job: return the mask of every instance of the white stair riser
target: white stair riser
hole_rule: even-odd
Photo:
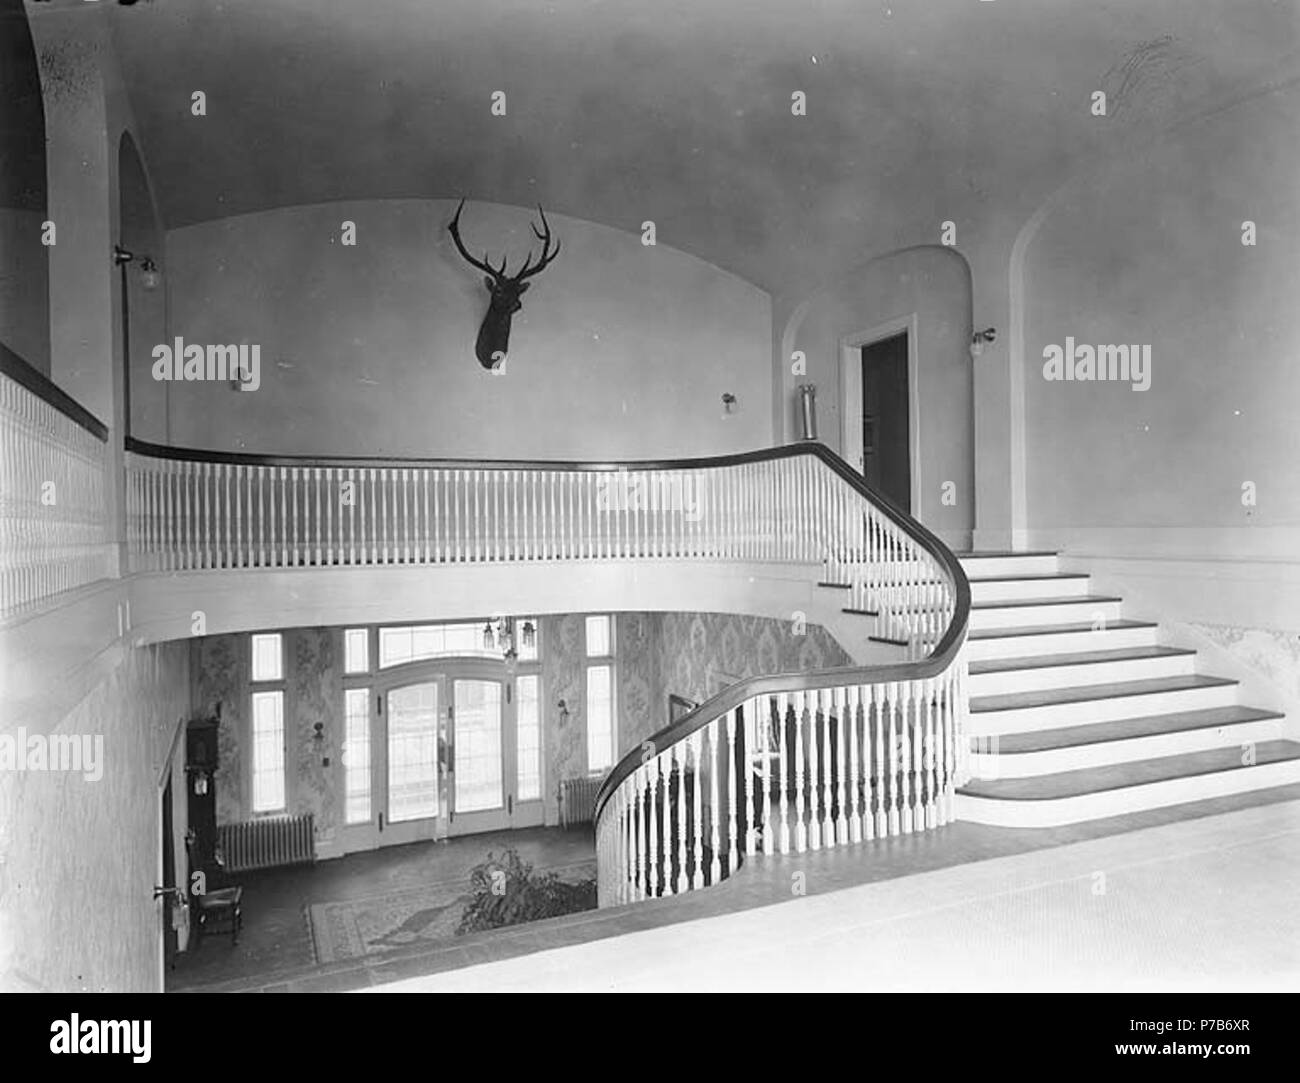
[[[1040,731],[1070,726],[1233,705],[1237,703],[1238,685],[1226,684],[1183,690],[1132,695],[1032,707],[993,711],[972,711],[970,717],[970,734],[979,735]]]
[[[972,602],[977,603],[991,601],[1013,600],[1037,598],[1077,597],[1089,594],[1089,579],[1085,577],[1065,579],[1001,579],[990,581],[970,580]]]
[[[1061,826],[1300,782],[1300,759],[1174,779],[1071,797],[1040,800],[1002,800],[959,794],[954,795],[954,815],[957,820],[996,826],[1033,828]]]
[[[1217,727],[1208,727],[1129,739],[1104,741],[1066,748],[1023,753],[971,752],[971,769],[974,777],[986,780],[1029,777],[1231,747],[1280,739],[1284,736],[1282,720],[1266,719]]]
[[[973,558],[961,558],[960,562],[968,577],[975,576],[992,576],[1053,573],[1059,570],[1057,557],[1053,555],[1046,556],[1016,556]]]
[[[1193,674],[1195,670],[1195,654],[1165,656],[1063,666],[1054,666],[989,673],[970,674],[968,687],[972,696],[992,695],[1106,684]]]
[[[1082,652],[1086,651],[1120,649],[1157,645],[1157,627],[1143,627],[1139,628],[1112,628],[1104,630],[1007,637],[998,639],[968,639],[966,649],[967,657],[970,661]]]
[[[977,630],[1012,627],[1034,627],[1073,623],[1113,622],[1121,619],[1121,602],[1087,602],[1081,601],[1076,603],[1065,603],[1036,606],[995,607],[990,609],[971,609],[970,627]]]

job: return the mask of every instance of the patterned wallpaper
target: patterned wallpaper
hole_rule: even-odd
[[[334,839],[341,821],[341,795],[337,783],[338,743],[343,707],[341,650],[342,631],[334,628],[301,628],[285,631],[285,719],[288,766],[286,801],[291,815],[314,814],[317,840],[326,844]],[[206,637],[196,642],[194,667],[195,703],[205,712],[220,702],[222,714],[218,740],[220,762],[216,777],[217,816],[219,824],[251,819],[251,782],[245,752],[250,723],[249,636],[238,634]],[[325,740],[319,750],[316,746],[314,724],[323,721]],[[322,764],[328,756],[331,766]]]

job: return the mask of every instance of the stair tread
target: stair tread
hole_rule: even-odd
[[[1120,697],[1218,687],[1237,684],[1233,679],[1194,674],[1171,677],[1145,679],[1133,681],[971,697],[970,710],[974,713],[1040,707]]]
[[[1039,625],[973,630],[968,634],[968,640],[983,640],[1029,636],[1091,632],[1102,634],[1108,631],[1130,629],[1159,627],[1156,622],[1126,619],[1107,622],[1100,630],[1088,622],[1070,622],[1057,625]]]
[[[1106,595],[1078,595],[1076,596],[1057,597],[1019,598],[971,603],[972,610],[1003,608],[1026,608],[1052,605],[1121,602],[1123,598]]]
[[[1067,748],[1258,721],[1279,720],[1286,717],[1280,712],[1237,705],[1078,725],[1039,731],[1001,735],[998,739],[997,754],[1016,754]]]
[[[1231,747],[1025,778],[973,781],[957,791],[963,795],[1004,800],[1049,800],[1102,792],[1243,768],[1241,748]],[[1300,742],[1277,740],[1255,744],[1255,763],[1259,765],[1300,760]]]
[[[1057,556],[1059,551],[1049,550],[1015,551],[1009,550],[985,550],[983,551],[963,551],[955,552],[955,556],[961,559],[999,558],[1018,557],[1034,557]]]
[[[1025,573],[1012,575],[968,576],[968,581],[973,584],[982,583],[1036,581],[1043,581],[1077,579],[1090,579],[1089,573],[1065,572],[1043,572],[1041,573]]]
[[[1145,660],[1181,656],[1196,655],[1196,650],[1163,646],[1120,648],[1058,654],[1041,654],[1009,658],[970,661],[968,670],[972,675],[1098,663]]]

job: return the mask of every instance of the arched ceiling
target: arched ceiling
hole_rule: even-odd
[[[1298,49],[1298,0],[563,0],[155,0],[112,11],[113,34],[166,228],[281,206],[343,199],[460,197],[546,208],[634,231],[653,219],[659,239],[732,271],[773,292],[806,292],[834,272],[901,245],[938,241],[939,223],[1019,222],[1081,163],[1239,93]],[[1092,116],[1089,95],[1099,88],[1110,93],[1108,117]],[[207,117],[190,116],[190,94],[206,92]],[[507,116],[490,115],[492,92],[506,92]],[[792,116],[791,94],[806,92],[807,116]]]

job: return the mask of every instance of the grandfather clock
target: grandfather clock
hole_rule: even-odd
[[[212,862],[217,843],[215,776],[218,765],[218,732],[220,721],[220,704],[212,717],[192,720],[187,724],[186,741],[186,780],[189,828],[193,834],[196,853],[202,866]]]

